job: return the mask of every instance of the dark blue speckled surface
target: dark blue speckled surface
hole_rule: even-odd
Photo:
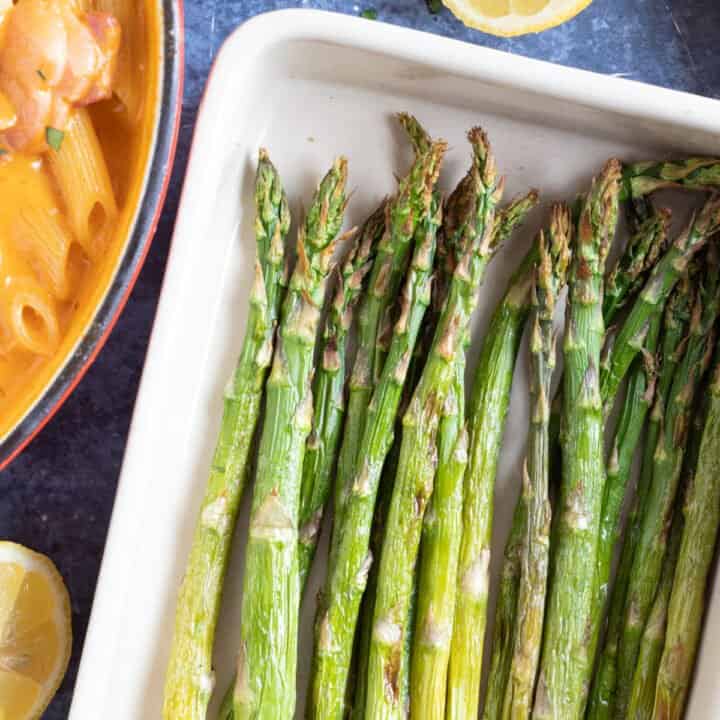
[[[288,7],[312,7],[354,14],[371,7],[377,10],[379,20],[441,34],[529,56],[720,98],[720,4],[715,0],[595,0],[591,7],[570,23],[541,35],[511,40],[499,40],[465,28],[446,11],[431,16],[422,0],[310,0],[303,2],[260,0],[191,0],[185,7],[187,60],[185,100],[178,156],[168,202],[152,249],[125,312],[102,353],[75,393],[25,453],[0,476],[0,536],[24,543],[52,556],[67,581],[72,595],[75,646],[70,670],[60,691],[45,716],[49,720],[61,720],[68,715],[77,668],[94,591],[132,410],[160,287],[197,106],[211,62],[226,35],[245,19],[264,11]]]

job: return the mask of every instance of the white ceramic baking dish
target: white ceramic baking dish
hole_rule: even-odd
[[[433,134],[448,139],[451,147],[443,173],[442,186],[450,189],[470,159],[463,132],[475,123],[487,128],[507,183],[507,196],[538,186],[545,202],[573,196],[610,155],[635,160],[678,153],[717,153],[720,148],[720,102],[526,59],[427,34],[334,14],[293,9],[257,17],[239,28],[225,43],[212,72],[200,112],[164,286],[135,411],[72,710],[72,720],[147,720],[160,717],[163,680],[172,629],[175,602],[221,416],[222,390],[234,364],[242,339],[254,249],[252,187],[257,148],[266,145],[281,173],[296,217],[308,202],[315,183],[337,153],[348,155],[353,194],[347,224],[359,223],[380,198],[393,189],[393,172],[409,166],[410,152],[391,115],[400,109],[415,113]],[[498,482],[493,570],[496,576],[517,488],[527,422],[525,361],[518,364]],[[217,640],[216,661],[219,687],[224,687],[232,672],[237,639],[247,497],[237,535]],[[716,718],[720,692],[714,669],[720,656],[720,588],[716,588],[714,608],[708,621],[689,716],[695,720]],[[545,215],[537,210],[523,232],[496,259],[484,285],[476,320],[471,367],[488,318],[509,274]],[[302,624],[300,675],[305,680],[310,658],[313,603],[306,603]],[[316,568],[311,582],[319,584],[323,568]]]

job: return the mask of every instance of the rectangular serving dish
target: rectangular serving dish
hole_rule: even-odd
[[[441,182],[445,191],[453,186],[470,161],[464,132],[475,123],[487,128],[507,183],[506,198],[536,186],[541,189],[544,208],[553,200],[574,197],[610,155],[637,160],[677,154],[717,152],[720,145],[720,102],[535,61],[407,29],[319,11],[288,10],[257,17],[240,27],[225,43],[213,68],[199,115],[167,272],[136,406],[71,714],[72,719],[136,720],[160,718],[164,675],[172,631],[175,603],[219,425],[224,385],[232,371],[242,340],[254,256],[252,187],[258,146],[267,146],[289,193],[295,219],[309,201],[315,183],[337,154],[348,155],[352,195],[347,225],[358,224],[394,184],[393,173],[409,166],[410,152],[391,115],[400,109],[415,113],[434,135],[451,142]],[[495,581],[517,491],[527,426],[526,361],[518,362],[496,492],[493,573]],[[221,692],[232,674],[237,641],[244,542],[249,498],[245,497],[216,642],[217,683]],[[469,365],[472,369],[481,337],[506,280],[546,214],[540,209],[493,263],[481,293]],[[713,668],[720,656],[720,588],[716,583],[713,606],[706,628],[689,717],[698,720],[715,717],[720,695]],[[299,681],[306,682],[310,660],[314,602],[304,603]],[[316,566],[307,597],[312,598],[324,572]]]

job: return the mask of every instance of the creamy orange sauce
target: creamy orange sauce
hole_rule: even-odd
[[[123,105],[116,97],[94,104],[88,108],[105,157],[118,207],[113,235],[104,242],[102,256],[92,261],[73,245],[69,262],[70,291],[65,299],[55,298],[59,328],[59,339],[55,350],[49,355],[34,353],[11,342],[0,320],[0,437],[6,435],[29,410],[58,372],[87,328],[110,285],[127,242],[130,226],[140,199],[151,148],[159,83],[160,21],[156,4],[151,0],[130,0],[131,12],[120,18],[124,38],[132,38],[135,67],[131,76],[141,101],[136,117],[130,118]],[[15,243],[11,227],[18,210],[31,198],[32,204],[63,222],[67,212],[45,155],[1,154],[0,159],[0,303],[4,286],[25,273],[39,277],[30,258]],[[106,0],[99,0],[98,5],[107,5]],[[4,106],[0,102],[0,121]]]

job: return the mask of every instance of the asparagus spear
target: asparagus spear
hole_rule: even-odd
[[[501,575],[493,634],[491,662],[483,718],[489,720],[501,717],[504,698],[510,665],[510,655],[514,642],[518,588],[520,575],[520,558],[526,531],[527,508],[525,504],[527,499],[523,492],[517,502],[505,550],[505,555]],[[608,272],[606,283],[611,286],[612,301],[604,303],[604,322],[609,325],[617,311],[624,307],[638,290],[638,282],[650,269],[664,246],[664,234],[657,223],[646,223],[643,232],[638,232],[628,243],[616,266]],[[560,421],[562,402],[562,393],[558,391],[553,400],[550,413],[549,431],[550,441],[550,477],[557,477],[560,465],[559,452]],[[629,283],[624,273],[629,273]],[[667,210],[661,213],[665,218]]]
[[[617,657],[619,638],[621,631],[625,597],[625,591],[629,578],[632,563],[631,542],[626,540],[623,549],[615,578],[615,582],[608,613],[608,622],[604,648],[599,660],[586,716],[588,720],[614,720],[615,695],[617,680]]]
[[[667,554],[664,560],[660,583],[644,630],[639,649],[638,660],[633,679],[628,711],[628,717],[638,720],[651,720],[655,717],[653,713],[658,672],[666,636],[668,606],[676,568],[682,530],[682,521],[677,516],[672,523]]]
[[[511,280],[503,298],[494,313],[483,344],[476,372],[468,415],[470,446],[469,464],[466,472],[463,505],[463,526],[458,573],[456,604],[448,672],[447,717],[460,718],[477,714],[487,602],[486,592],[473,581],[487,571],[492,517],[487,513],[491,505],[498,458],[509,400],[513,373],[521,338],[530,307],[530,291],[538,248],[534,245]],[[502,635],[507,642],[502,645],[509,650],[516,601],[505,602],[505,593],[516,594],[517,582],[512,582],[504,570],[498,607],[512,607],[505,617],[509,624],[496,623],[496,637]],[[518,518],[517,512],[513,527],[514,538],[522,539],[524,513]],[[518,545],[511,543],[506,550],[506,556],[519,560]],[[490,688],[497,672],[491,667]],[[509,662],[500,664],[509,668]]]
[[[694,190],[714,190],[720,188],[720,160],[713,158],[695,158],[674,162],[644,162],[627,165],[623,167],[623,199],[634,198],[640,198],[662,188],[682,188]]]
[[[615,549],[622,534],[622,509],[628,489],[635,450],[640,442],[643,428],[654,397],[655,387],[655,356],[660,331],[661,317],[652,317],[642,357],[636,358],[630,372],[624,401],[606,470],[606,481],[601,518],[595,580],[595,595],[590,630],[590,655],[594,658],[603,621],[611,577],[612,563]]]
[[[370,569],[362,601],[355,635],[356,639],[353,655],[353,673],[355,682],[350,716],[351,720],[364,720],[367,694],[367,676],[378,573],[378,562],[373,562]],[[369,555],[374,559],[380,556],[391,496],[399,459],[399,441],[401,434],[401,419],[404,414],[417,381],[413,371],[418,356],[414,356],[409,368],[396,418],[393,443],[384,465],[378,490],[373,518],[369,549]],[[421,337],[416,343],[415,352],[422,341]]]
[[[622,380],[642,345],[648,326],[648,321],[652,315],[661,312],[667,297],[679,278],[685,271],[693,255],[705,245],[709,237],[720,228],[720,195],[714,195],[705,204],[701,211],[693,217],[685,231],[679,235],[653,268],[645,285],[633,305],[614,343],[607,367],[603,369],[601,380],[601,396],[604,405],[609,408]]]
[[[415,345],[396,418],[394,440],[383,468],[372,525],[370,552],[374,559],[380,556],[387,516],[399,459],[401,428],[401,420],[407,408],[422,371],[442,303],[455,262],[451,250],[452,238],[446,238],[442,227],[438,234],[438,244],[436,256],[431,305],[425,317],[418,340]],[[367,675],[378,572],[378,563],[374,562],[371,566],[362,602],[356,634],[356,647],[354,660],[356,681],[351,714],[351,720],[362,720],[365,716],[367,689]],[[418,136],[419,140],[415,142],[416,151],[421,150],[425,134],[418,132],[419,126],[411,115],[401,118],[410,137]]]
[[[274,333],[285,282],[284,242],[291,222],[287,200],[278,175],[265,150],[260,149],[255,188],[257,261],[244,342],[233,377],[226,390],[221,428],[183,582],[178,599],[175,628],[166,679],[163,718],[204,718],[214,683],[212,667],[212,650],[223,585],[238,508],[247,475],[248,456],[258,419],[267,372],[272,358]]]
[[[524,195],[515,198],[497,211],[493,228],[493,244],[497,247],[501,247],[512,235],[515,231],[524,221],[531,210],[536,207],[539,201],[539,191],[532,189]]]
[[[665,642],[658,673],[653,717],[659,720],[680,720],[683,716],[697,651],[706,600],[707,583],[720,525],[720,474],[717,466],[720,453],[720,357],[716,351],[713,374],[708,390],[706,417],[698,456],[697,469],[690,481],[683,511],[685,526],[682,536],[672,593],[670,597]]]
[[[660,209],[643,223],[629,241],[617,264],[608,274],[605,281],[603,304],[603,315],[606,326],[610,325],[616,314],[642,287],[649,273],[656,264],[661,253],[665,250],[670,214],[670,210]]]
[[[437,267],[433,288],[433,298],[429,319],[425,320],[422,336],[416,344],[413,358],[403,392],[404,397],[397,417],[402,417],[422,372],[434,332],[456,261],[457,248],[455,244],[457,233],[446,228],[439,235]],[[367,684],[367,672],[378,569],[378,564],[374,563],[371,568],[366,590],[362,603],[361,616],[357,634],[356,671],[357,680],[351,717],[355,720],[363,719],[365,715]],[[384,468],[373,523],[373,537],[371,548],[374,557],[379,557],[385,525],[399,458],[400,445],[398,433]],[[493,228],[493,245],[500,247],[524,220],[530,210],[538,204],[538,191],[532,190],[525,195],[517,198],[498,211]],[[442,568],[444,572],[452,567],[452,561]],[[411,125],[407,132],[413,133]],[[462,185],[456,192],[462,192]],[[441,681],[445,682],[444,672]],[[454,588],[448,590],[454,594]],[[451,198],[449,205],[454,204]]]
[[[420,337],[415,346],[415,354],[409,368],[395,422],[394,439],[383,468],[374,510],[369,549],[369,555],[373,558],[378,558],[381,551],[388,511],[398,464],[401,429],[400,419],[404,414],[417,381],[415,374],[418,347],[422,341]],[[378,562],[373,562],[370,568],[361,606],[356,632],[356,638],[353,662],[353,673],[355,682],[350,716],[351,720],[364,720],[367,694],[367,675],[378,572]]]
[[[492,720],[501,716],[514,645],[517,602],[521,568],[521,557],[526,534],[528,509],[527,505],[529,488],[523,485],[523,492],[516,505],[510,532],[505,549],[493,631],[491,660],[483,716],[484,720]],[[506,356],[510,364],[506,372],[498,373],[504,384],[504,391],[501,396],[506,408],[509,397],[513,369],[522,332],[530,308],[532,280],[538,256],[537,243],[534,243],[512,280],[503,300],[493,316],[483,350],[476,379],[476,391],[489,377],[479,369],[494,365],[494,344],[504,341],[506,330],[505,323],[515,340],[512,354]]]
[[[399,122],[411,143],[417,156],[427,153],[432,144],[432,138],[422,126],[419,122],[416,117],[406,112],[400,112],[397,116]]]
[[[587,645],[587,632],[593,607],[593,585],[605,476],[603,452],[603,420],[598,378],[601,347],[604,335],[604,325],[601,311],[604,264],[617,222],[620,166],[616,160],[610,160],[593,184],[578,223],[578,238],[570,276],[564,352],[565,356],[562,459],[563,475],[555,551],[534,716],[538,718],[577,718],[583,713],[592,667]]]
[[[449,247],[450,243],[440,228],[438,237],[431,303],[414,348],[396,417],[393,441],[382,471],[373,517],[369,553],[372,558],[379,558],[381,551],[390,503],[399,460],[402,426],[401,419],[406,411],[422,371],[437,320],[441,299],[447,293],[448,277],[454,263]],[[367,700],[367,676],[378,575],[378,562],[372,562],[362,600],[356,633],[356,645],[353,659],[355,683],[350,720],[364,720]],[[406,130],[412,138],[419,127],[412,116],[407,116],[409,125]],[[409,612],[407,629],[409,635],[412,629]],[[408,649],[405,642],[404,653]]]
[[[438,433],[438,468],[433,496],[424,520],[418,586],[418,596],[415,638],[411,654],[410,700],[414,718],[444,718],[447,665],[452,628],[457,565],[462,526],[461,520],[463,480],[467,462],[467,432],[464,426],[465,387],[464,382],[465,363],[462,356],[457,360],[456,377],[446,398]]]
[[[482,719],[487,720],[494,720],[502,717],[503,708],[514,648],[516,632],[516,615],[520,581],[522,556],[526,539],[530,486],[523,482],[520,496],[515,505],[510,532],[505,546],[493,627],[491,659]]]
[[[660,583],[642,638],[629,702],[629,716],[633,718],[652,720],[657,686],[658,673],[666,637],[668,610],[675,577],[684,525],[681,508],[675,507],[667,553],[664,562]],[[706,404],[702,398],[699,404],[703,409],[697,408],[692,420],[692,432],[689,439],[682,481],[683,496],[695,475],[707,412]]]
[[[503,716],[503,708],[515,641],[517,601],[521,574],[521,561],[527,530],[529,488],[523,484],[523,490],[516,504],[509,536],[506,545],[495,616],[492,644],[491,662],[483,716],[484,720],[494,720]],[[560,408],[562,404],[562,393],[557,392],[553,401],[549,418],[550,476],[556,475],[559,461],[556,457],[559,448]],[[505,377],[506,386],[504,396],[507,403],[512,375],[512,365],[509,375],[498,373],[498,377]],[[572,213],[573,217],[579,216],[582,204],[580,197]],[[493,322],[481,357],[484,358],[492,332]],[[484,375],[488,376],[486,370],[496,364],[491,361],[485,366],[482,360],[478,368],[486,367]],[[463,708],[460,704],[456,712],[458,717],[462,716]],[[475,652],[482,652],[482,644]],[[477,384],[481,376],[479,371]]]
[[[473,166],[467,176],[468,195],[460,200],[473,209],[473,221],[463,226],[462,256],[454,273],[426,365],[408,410],[403,419],[403,433],[399,464],[381,557],[369,664],[366,718],[401,717],[403,712],[399,681],[405,671],[403,654],[404,624],[407,614],[425,507],[433,486],[436,448],[435,444],[440,412],[454,377],[458,354],[464,351],[463,346],[475,300],[476,292],[488,262],[497,249],[491,244],[494,210],[502,191],[502,183],[497,180],[494,159],[484,134],[478,127],[468,133],[475,155]]]
[[[655,359],[662,323],[662,315],[654,314],[649,320],[641,359],[637,357],[631,367],[623,406],[606,470],[606,480],[601,519],[595,582],[595,597],[590,630],[590,657],[594,658],[605,613],[614,552],[622,533],[621,514],[628,487],[633,459],[655,393]],[[622,261],[630,255],[639,255],[643,234],[651,241],[646,254],[645,276],[652,269],[665,245],[670,211],[660,210],[642,225],[639,232],[630,242],[624,255],[607,281],[614,296],[618,282],[627,284],[626,298],[633,283],[638,290],[642,282],[642,276],[631,269],[635,264]],[[609,308],[604,306],[604,317],[611,315]]]
[[[338,158],[319,186],[306,219],[298,234],[298,259],[283,306],[277,349],[268,383],[265,420],[259,448],[257,469],[246,552],[240,646],[234,696],[234,719],[292,717],[295,705],[296,652],[300,586],[299,579],[298,528],[301,477],[305,446],[312,422],[312,398],[311,385],[315,339],[336,237],[342,223],[346,202],[345,191],[347,164],[345,158]]]
[[[433,278],[431,303],[414,347],[395,420],[393,442],[383,467],[374,510],[369,549],[370,556],[377,559],[380,555],[389,506],[399,458],[401,419],[407,408],[422,370],[424,359],[436,320],[438,296],[447,290],[445,276],[449,262],[446,242],[441,227],[438,232],[435,266],[435,273]],[[372,562],[370,569],[358,619],[355,648],[353,656],[353,674],[355,683],[350,718],[354,720],[363,720],[365,715],[367,688],[367,673],[378,570],[378,563]],[[413,130],[420,127],[412,116],[407,116],[409,120],[408,134],[413,138]]]
[[[523,491],[527,507],[527,529],[521,557],[521,570],[517,604],[517,623],[508,682],[503,707],[503,717],[520,720],[530,716],[541,644],[548,572],[550,520],[549,477],[549,421],[551,384],[555,361],[555,340],[553,328],[553,315],[558,295],[564,285],[570,257],[571,221],[569,210],[560,204],[553,209],[548,239],[541,233],[539,243],[540,255],[533,292],[533,310],[530,345],[531,382],[531,417]]]
[[[666,638],[667,622],[669,604],[674,582],[684,527],[682,511],[678,503],[674,511],[667,553],[665,558],[660,582],[642,638],[631,693],[628,713],[631,718],[652,720],[654,708],[659,668]],[[692,483],[696,470],[707,412],[707,402],[701,397],[692,419],[692,431],[689,437],[681,483],[683,496]]]
[[[384,236],[380,242],[368,285],[368,290],[360,306],[358,320],[359,329],[358,348],[350,380],[346,419],[335,481],[334,528],[342,524],[343,509],[355,475],[359,444],[362,438],[369,402],[382,369],[376,361],[382,323],[388,319],[387,311],[393,304],[407,267],[413,237],[418,224],[427,211],[446,146],[444,142],[431,143],[427,152],[418,155],[407,177],[400,183],[396,197],[389,203]],[[333,549],[339,545],[339,539],[334,529],[331,544]],[[330,567],[334,563],[331,555]]]
[[[299,554],[300,594],[304,590],[317,545],[325,504],[336,459],[340,429],[345,411],[344,394],[348,331],[352,322],[353,310],[362,292],[364,279],[369,271],[377,242],[383,230],[385,213],[384,202],[367,220],[348,253],[338,274],[337,286],[330,304],[319,351],[319,366],[313,382],[313,427],[306,444],[301,489],[299,533]],[[232,720],[233,683],[224,694],[218,720]]]
[[[362,294],[365,278],[372,265],[376,246],[384,229],[385,207],[384,202],[367,220],[341,269],[335,294],[329,309],[319,354],[319,366],[313,382],[314,409],[313,416],[313,428],[308,438],[302,474],[299,533],[299,561],[301,594],[311,566],[317,545],[324,509],[331,485],[345,409],[345,393],[347,342],[355,307]]]
[[[392,441],[392,430],[411,356],[430,298],[430,281],[436,242],[436,234],[441,218],[440,204],[435,201],[424,219],[424,232],[420,233],[403,293],[401,309],[386,362],[371,401],[359,452],[360,463],[336,535],[338,543],[333,564],[330,568],[318,616],[309,716],[313,718],[344,718],[345,698],[356,622],[371,560],[368,551],[374,506],[383,464]]]
[[[681,358],[684,347],[682,343],[689,322],[692,288],[690,276],[686,274],[674,289],[665,309],[663,321],[663,336],[659,356],[661,360],[656,386],[655,398],[648,425],[643,451],[640,476],[636,496],[628,523],[628,531],[623,547],[610,604],[608,625],[604,648],[600,658],[588,712],[588,720],[611,720],[615,718],[615,698],[617,679],[617,657],[623,622],[627,588],[647,495],[652,481],[653,458],[662,423],[666,402],[677,366]]]
[[[718,264],[715,249],[712,244],[705,259],[706,266],[703,282],[694,304],[686,350],[673,379],[663,425],[653,459],[653,478],[647,499],[628,587],[623,630],[618,661],[618,686],[617,713],[623,715],[627,710],[631,690],[632,676],[637,663],[640,640],[656,593],[666,551],[669,524],[680,478],[682,461],[692,405],[698,385],[709,364],[714,335],[712,329],[720,309]]]

